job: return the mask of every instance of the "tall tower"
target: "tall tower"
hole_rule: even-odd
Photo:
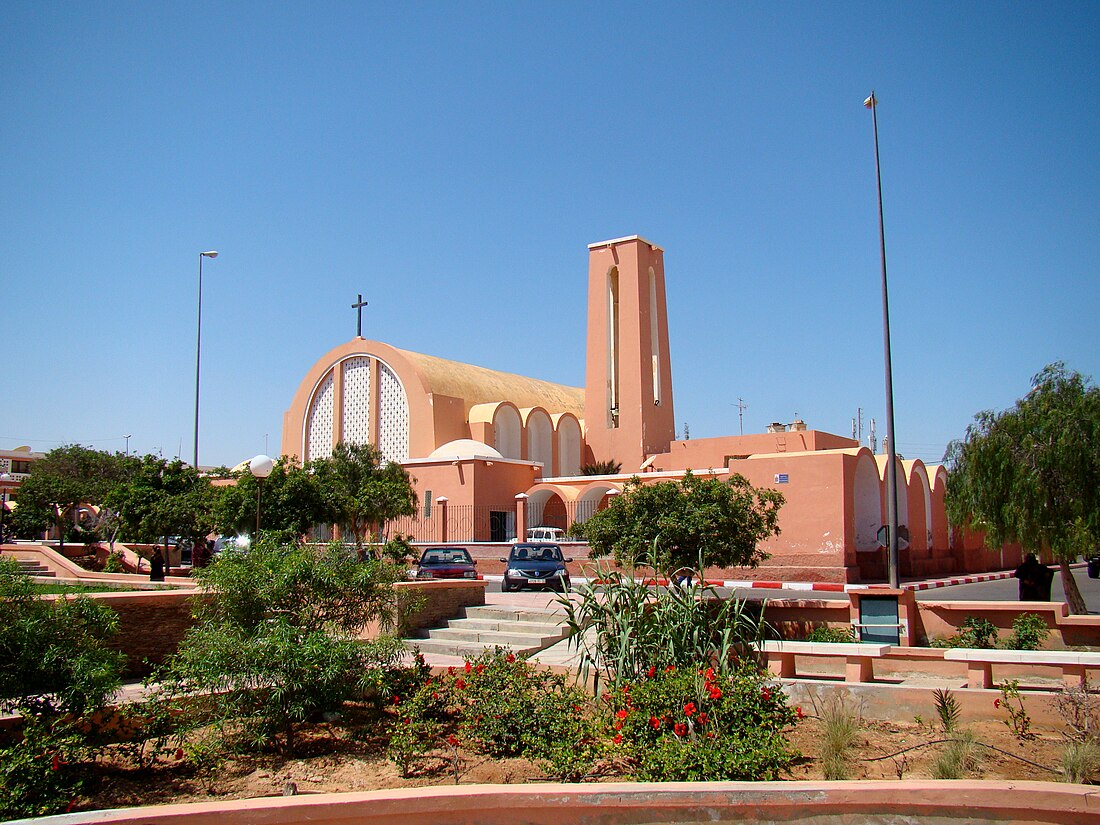
[[[589,271],[585,414],[586,441],[595,461],[612,460],[621,462],[623,473],[638,470],[650,455],[667,452],[675,433],[662,249],[638,236],[631,236],[589,245]]]

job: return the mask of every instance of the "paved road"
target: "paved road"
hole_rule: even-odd
[[[1014,578],[1002,580],[950,586],[917,592],[917,599],[921,601],[981,601],[1014,600],[1018,598],[1018,581]],[[1090,613],[1100,613],[1100,579],[1089,579],[1083,565],[1072,568],[1075,580]],[[1052,601],[1059,602],[1064,601],[1064,592],[1061,581],[1061,576],[1056,567],[1052,587]]]

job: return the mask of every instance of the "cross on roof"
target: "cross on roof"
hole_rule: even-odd
[[[361,294],[357,294],[357,303],[351,305],[352,308],[357,310],[357,337],[362,339],[362,308],[368,305],[368,302],[364,301]]]

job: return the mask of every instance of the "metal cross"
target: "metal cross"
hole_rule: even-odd
[[[357,303],[351,305],[352,308],[357,310],[357,337],[362,339],[362,308],[368,305],[368,302],[364,301],[361,294],[357,294]]]

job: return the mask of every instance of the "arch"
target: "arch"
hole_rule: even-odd
[[[908,490],[907,499],[907,507],[910,544],[913,551],[924,552],[931,548],[931,504],[930,487],[927,472],[923,462],[918,459],[901,462],[907,471],[906,476]]]
[[[543,464],[542,477],[549,477],[554,475],[553,456],[553,427],[550,415],[541,406],[523,410],[524,425],[527,441],[527,460]]]
[[[908,511],[908,481],[902,459],[895,459],[895,475],[897,486],[897,520],[899,527],[903,525],[908,526],[909,522]],[[874,457],[878,468],[881,485],[881,511],[884,524],[888,513],[887,497],[888,493],[886,479],[886,469],[888,461],[888,455],[875,455]]]
[[[371,372],[370,357],[365,354],[344,359],[341,363],[343,381],[341,426],[343,442],[350,444],[364,444],[370,442],[371,430],[371,419],[374,412],[371,397]]]
[[[407,460],[409,456],[409,412],[408,397],[399,376],[385,361],[379,358],[378,447],[384,458],[390,461],[399,462]]]
[[[310,399],[304,430],[305,453],[304,462],[331,456],[333,448],[334,408],[335,394],[333,373],[330,369],[316,385]]]
[[[861,451],[857,459],[852,488],[852,510],[854,518],[854,530],[855,548],[857,552],[875,551],[879,548],[877,533],[883,522],[882,507],[882,487],[878,468],[875,460],[868,451]]]
[[[947,469],[941,465],[933,465],[930,469],[932,474],[930,487],[931,493],[931,519],[930,523],[931,537],[931,548],[935,551],[946,551],[950,546],[950,531],[945,508],[945,494],[947,475]]]
[[[556,417],[556,427],[558,447],[558,463],[557,474],[564,477],[579,475],[582,459],[582,428],[577,418],[568,412]]]
[[[592,483],[585,487],[577,498],[574,519],[578,523],[585,523],[592,515],[608,506],[608,494],[619,494],[622,489],[621,485],[610,482],[603,481]]]
[[[494,446],[505,458],[522,459],[522,425],[519,411],[513,404],[506,402],[498,404],[492,419]]]

